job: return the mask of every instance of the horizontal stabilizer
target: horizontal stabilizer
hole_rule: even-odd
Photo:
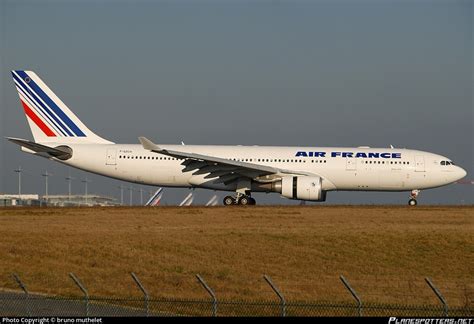
[[[72,149],[69,147],[64,145],[56,147],[51,147],[26,140],[17,138],[5,137],[10,141],[16,144],[26,148],[36,153],[45,153],[53,157],[57,158],[61,160],[66,160],[72,158]]]

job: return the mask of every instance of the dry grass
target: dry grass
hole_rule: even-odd
[[[220,298],[259,299],[275,299],[261,275],[268,274],[290,300],[315,300],[350,301],[351,297],[337,278],[342,274],[348,279],[364,301],[430,304],[439,303],[423,280],[427,275],[438,286],[452,306],[474,305],[474,207],[342,207],[295,207],[201,208],[197,207],[181,208],[170,207],[150,208],[76,208],[70,209],[48,208],[0,208],[0,287],[16,289],[10,274],[17,271],[31,290],[48,294],[76,295],[81,294],[67,275],[72,272],[79,276],[88,288],[91,295],[110,296],[141,296],[128,273],[135,272],[154,297],[208,298],[193,276],[198,273],[204,277]]]

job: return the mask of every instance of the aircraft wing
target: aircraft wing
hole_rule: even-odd
[[[285,175],[315,175],[310,173],[301,171],[288,170],[251,163],[231,160],[213,156],[170,150],[161,147],[144,137],[138,137],[144,149],[161,154],[184,160],[181,164],[184,166],[182,172],[187,172],[194,171],[192,175],[206,174],[205,179],[219,178],[220,183],[228,184],[242,177],[253,179],[262,182],[271,182]]]

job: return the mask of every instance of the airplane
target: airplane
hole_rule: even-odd
[[[235,192],[235,195],[228,195],[223,200],[223,205],[256,205],[252,192],[275,192],[289,199],[312,201],[325,201],[328,191],[375,191],[410,192],[408,203],[411,207],[417,205],[417,198],[421,190],[444,186],[458,181],[466,176],[466,171],[453,163],[451,159],[437,154],[412,149],[357,147],[313,147],[194,145],[157,144],[144,137],[139,137],[140,144],[117,144],[101,137],[90,130],[53,92],[33,71],[13,70],[12,76],[34,140],[6,137],[10,141],[19,145],[23,151],[82,170],[120,180],[146,185],[167,187],[198,188]]]
[[[161,202],[163,193],[163,188],[159,187],[157,190],[149,199],[146,203],[145,206],[159,206]]]
[[[214,206],[218,205],[218,197],[217,195],[213,195],[208,201],[205,205],[206,206]]]
[[[185,206],[191,206],[194,200],[194,197],[193,192],[190,192],[181,202],[178,206],[180,207]]]

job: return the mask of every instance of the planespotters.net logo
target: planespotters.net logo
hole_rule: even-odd
[[[390,317],[388,323],[389,324],[474,324],[474,318],[404,318]]]

